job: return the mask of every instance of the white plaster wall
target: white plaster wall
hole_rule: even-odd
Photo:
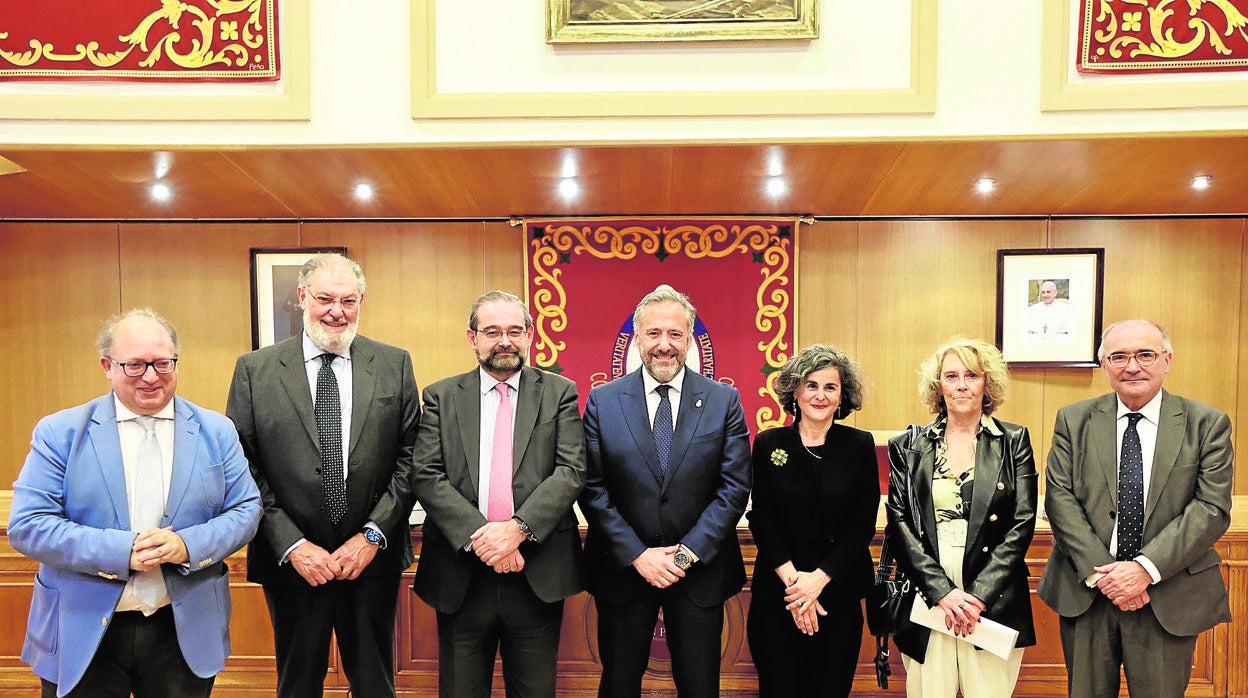
[[[286,0],[312,2],[312,119],[307,122],[112,122],[0,120],[0,144],[81,144],[242,145],[503,142],[564,142],[930,138],[1227,130],[1248,129],[1248,108],[1137,110],[1133,111],[1042,113],[1039,108],[1042,3],[1068,0],[939,0],[938,99],[935,115],[875,116],[470,119],[413,121],[410,116],[409,0]],[[870,11],[908,15],[908,4],[899,0],[823,0],[823,38],[809,45],[768,42],[761,46],[652,48],[555,49],[543,43],[541,0],[436,0],[439,4],[439,89],[445,91],[592,89],[686,89],[806,86],[816,89],[897,85],[907,56],[847,61],[830,49],[843,41],[855,57],[904,45],[909,26],[835,21]],[[470,7],[481,41],[452,41],[462,29],[451,21]],[[61,90],[121,90],[127,87],[57,87]],[[31,88],[0,85],[0,101],[17,89]],[[678,56],[682,71],[669,70],[673,54]]]

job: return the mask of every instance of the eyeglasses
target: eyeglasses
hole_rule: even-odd
[[[360,305],[360,299],[355,297],[337,298],[325,295],[316,294],[312,296],[313,300],[320,306],[331,307],[336,303],[341,306],[342,310],[348,312],[355,310]]]
[[[1148,350],[1144,350],[1130,354],[1121,352],[1117,352],[1110,354],[1103,359],[1111,367],[1117,369],[1125,368],[1130,362],[1134,358],[1138,366],[1143,367],[1147,367],[1152,365],[1157,362],[1161,355],[1159,352]]]
[[[157,374],[168,374],[172,373],[176,370],[177,358],[167,359],[160,359],[153,361],[146,362],[142,361],[127,361],[123,362],[107,357],[114,364],[121,367],[126,376],[133,377],[139,377],[144,375],[150,366]]]
[[[505,335],[512,341],[516,341],[525,336],[527,332],[527,328],[514,326],[505,330],[495,327],[488,327],[484,329],[474,331],[475,333],[492,341],[498,340]]]

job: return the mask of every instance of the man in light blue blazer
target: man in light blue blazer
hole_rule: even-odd
[[[229,651],[230,596],[225,558],[253,538],[261,515],[260,498],[232,423],[224,416],[175,397],[179,343],[173,326],[149,309],[135,309],[107,322],[96,345],[112,393],[44,418],[35,427],[30,452],[15,484],[8,536],[14,548],[39,562],[22,658],[42,680],[42,696],[208,696]]]
[[[751,481],[748,432],[737,389],[684,369],[692,340],[696,312],[686,296],[664,284],[643,298],[634,313],[634,328],[643,368],[590,391],[584,416],[588,479],[579,503],[589,523],[585,551],[588,588],[594,596],[598,615],[598,645],[603,664],[599,697],[640,696],[656,619],[662,609],[675,686],[682,697],[718,697],[724,602],[743,588],[745,571],[736,528],[747,503]]]

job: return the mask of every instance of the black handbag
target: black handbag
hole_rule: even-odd
[[[889,663],[889,637],[910,624],[909,613],[914,601],[916,590],[914,586],[897,565],[895,557],[892,553],[889,539],[886,534],[883,544],[872,587],[867,598],[867,621],[869,629],[876,639],[875,669],[878,687],[887,689],[891,669]]]

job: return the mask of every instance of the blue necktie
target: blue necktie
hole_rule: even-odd
[[[1117,560],[1132,560],[1138,555],[1141,548],[1144,518],[1143,460],[1141,443],[1137,428],[1137,424],[1144,415],[1137,413],[1130,413],[1126,415],[1128,423],[1123,436],[1118,475],[1118,500],[1119,510],[1117,516],[1118,535],[1117,544]]]
[[[660,401],[654,417],[653,432],[656,447],[662,472],[666,475],[668,468],[668,463],[673,440],[673,431],[672,406],[669,397],[670,386],[665,384],[655,387],[660,397]]]
[[[316,400],[314,407],[314,415],[317,428],[321,459],[321,476],[324,492],[326,510],[332,523],[337,525],[346,513],[347,505],[343,464],[342,437],[342,419],[338,385],[331,366],[337,355],[330,353],[320,355],[322,363],[317,375]]]

